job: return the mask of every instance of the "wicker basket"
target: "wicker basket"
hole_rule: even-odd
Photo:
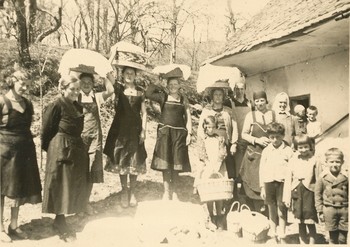
[[[265,240],[267,239],[267,235],[268,235],[269,228],[265,229],[258,233],[252,233],[247,231],[243,228],[242,227],[242,232],[243,238],[248,240],[256,242],[260,241]]]
[[[233,199],[233,186],[234,182],[233,179],[229,179],[225,178],[219,173],[215,173],[207,179],[201,179],[197,186],[198,192],[202,203],[203,202]]]

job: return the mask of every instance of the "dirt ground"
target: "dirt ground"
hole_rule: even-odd
[[[91,196],[91,205],[97,214],[93,216],[87,216],[71,215],[67,217],[67,221],[77,232],[77,241],[68,245],[79,246],[115,246],[119,245],[132,246],[156,246],[162,241],[171,244],[183,246],[192,245],[207,245],[230,246],[237,244],[244,246],[253,243],[245,239],[237,238],[231,231],[216,232],[210,231],[201,226],[195,229],[190,220],[199,220],[193,215],[202,209],[198,195],[192,195],[193,173],[186,173],[181,176],[182,191],[179,195],[180,202],[179,207],[184,212],[191,213],[184,216],[180,213],[184,217],[182,226],[176,226],[180,221],[178,216],[172,212],[164,212],[166,206],[149,210],[151,215],[152,226],[147,235],[148,239],[154,233],[156,241],[140,239],[139,229],[135,225],[135,215],[149,202],[155,202],[148,205],[162,205],[160,201],[163,193],[161,173],[149,169],[156,138],[156,123],[152,121],[148,123],[148,136],[145,144],[148,155],[147,163],[148,171],[145,175],[139,175],[136,196],[139,202],[139,207],[123,209],[120,205],[120,188],[119,175],[105,172],[105,182],[101,184],[95,184]],[[19,222],[21,229],[30,235],[28,240],[16,241],[6,245],[11,246],[58,246],[66,243],[59,239],[52,227],[53,215],[41,214],[41,204],[36,205],[25,205],[21,207]],[[288,226],[287,231],[288,236],[287,242],[293,244],[298,243],[297,230],[297,225],[293,224]],[[198,164],[198,160],[196,148],[196,143],[192,143],[189,149],[191,164],[194,172]],[[165,227],[161,223],[167,222],[167,226],[174,224],[172,236],[164,241],[163,236],[159,233]],[[319,233],[318,243],[326,243],[322,225],[318,225],[317,229]],[[9,208],[5,207],[5,226],[9,225]],[[43,180],[44,173],[42,170],[41,175]],[[261,243],[269,243],[269,239]],[[37,136],[35,142],[39,141]],[[190,225],[185,229],[186,224]]]

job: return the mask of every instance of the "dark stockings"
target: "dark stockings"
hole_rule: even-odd
[[[347,231],[337,230],[335,231],[329,231],[329,243],[332,244],[347,244],[347,236],[348,232]]]

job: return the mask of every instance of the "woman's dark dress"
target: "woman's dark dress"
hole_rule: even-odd
[[[83,111],[81,106],[76,102],[72,102],[63,97],[61,97],[49,105],[46,110],[43,117],[42,142],[42,147],[47,153],[47,158],[45,178],[43,208],[43,213],[66,214],[79,213],[85,209],[88,202],[88,196],[85,189],[88,185],[88,152],[85,150],[81,135],[83,128]]]
[[[112,171],[124,175],[130,174],[135,175],[144,174],[146,171],[146,165],[145,161],[147,157],[147,154],[145,149],[144,142],[140,143],[140,136],[142,129],[141,108],[144,97],[142,92],[138,90],[137,92],[137,96],[126,96],[124,93],[124,89],[120,84],[115,86],[115,93],[116,97],[115,104],[115,116],[109,131],[108,134],[103,152],[109,157],[110,163],[104,168],[108,171]]]
[[[157,140],[154,151],[151,166],[152,169],[161,171],[168,170],[174,170],[180,172],[190,172],[191,168],[189,160],[188,147],[186,144],[187,131],[186,126],[186,110],[183,97],[182,96],[180,102],[167,100],[167,95],[154,85],[150,85],[146,92],[146,97],[160,104],[161,106],[161,115],[157,131]]]
[[[5,96],[0,96],[0,155],[1,177],[1,195],[17,200],[16,205],[12,206],[19,206],[25,203],[41,203],[41,190],[42,190],[36,156],[35,147],[30,129],[33,113],[33,107],[30,101],[22,97],[25,104],[25,111],[21,113],[14,109],[12,107],[11,101]]]

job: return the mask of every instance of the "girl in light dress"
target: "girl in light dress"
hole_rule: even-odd
[[[217,119],[213,116],[207,116],[203,122],[203,126],[205,137],[200,148],[201,153],[200,158],[204,166],[198,174],[195,183],[195,187],[197,186],[201,179],[205,179],[221,176],[217,174],[220,173],[223,178],[228,178],[228,176],[225,161],[227,154],[225,143],[225,138],[221,135],[217,135]],[[215,202],[211,201],[206,203],[207,210],[210,218],[210,222],[215,224],[218,230],[223,230],[223,199]],[[214,217],[214,203],[216,214]],[[210,227],[214,227],[211,223]]]
[[[294,143],[294,147],[296,151],[294,155],[289,162],[289,172],[286,177],[283,194],[286,205],[290,205],[295,219],[288,219],[299,223],[299,238],[301,243],[307,243],[307,236],[306,227],[308,228],[309,234],[309,244],[315,244],[316,232],[316,227],[315,225],[318,221],[317,214],[315,206],[314,191],[317,174],[316,173],[316,160],[313,154],[312,147],[312,139],[306,135],[302,134],[295,137]]]

